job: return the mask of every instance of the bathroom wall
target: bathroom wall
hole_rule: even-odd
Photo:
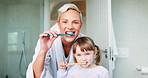
[[[4,49],[5,41],[4,43],[5,39],[4,38],[5,34],[5,30],[4,32],[5,26],[5,15],[6,11],[5,13],[6,9],[5,11],[5,5],[0,3],[0,37],[1,35],[0,40],[0,45],[3,45],[1,46],[0,47],[0,59],[1,57],[0,62],[0,78],[4,77],[3,76],[4,68]]]
[[[34,54],[34,49],[36,45],[36,43],[38,39],[38,35],[39,35],[41,30],[39,29],[41,28],[40,26],[42,21],[40,19],[41,14],[40,9],[40,1],[38,0],[35,2],[32,0],[30,2],[25,0],[17,1],[19,0],[0,0],[0,38],[1,39],[0,42],[0,78],[5,78],[7,74],[8,78],[22,78],[20,74],[19,66],[21,57],[22,48],[23,34],[23,30],[25,33],[25,42],[26,40],[25,48],[27,63],[28,65],[32,59],[32,55]],[[24,58],[21,59],[23,59],[21,63],[21,71],[24,75],[26,71],[25,70],[26,66],[24,60]]]
[[[136,70],[136,67],[139,66],[147,66],[148,68],[148,61],[147,63],[148,57],[147,58],[148,52],[148,15],[148,0],[112,0],[112,6],[113,22],[117,44],[118,48],[128,48],[129,50],[129,57],[127,58],[117,58],[116,63],[116,69],[115,67],[113,78],[148,78],[148,75],[141,75],[141,73]]]

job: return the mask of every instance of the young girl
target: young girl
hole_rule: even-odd
[[[108,70],[102,66],[100,66],[101,56],[100,58],[101,53],[100,55],[101,52],[98,46],[96,46],[91,38],[87,37],[81,37],[79,38],[74,42],[73,47],[73,53],[75,61],[75,63],[67,63],[66,61],[62,62],[59,63],[59,69],[57,73],[57,78],[109,78]]]

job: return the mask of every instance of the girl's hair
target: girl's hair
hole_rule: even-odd
[[[85,37],[80,37],[76,39],[73,45],[73,52],[75,55],[77,46],[79,46],[81,51],[84,52],[86,52],[83,50],[90,51],[95,51],[96,53],[96,57],[95,55],[94,61],[96,65],[100,65],[101,59],[101,53],[100,48],[96,45],[95,44],[91,38],[84,36]],[[75,59],[75,61],[76,61],[76,60]]]

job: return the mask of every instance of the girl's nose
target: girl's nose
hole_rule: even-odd
[[[84,55],[80,58],[84,61],[86,60],[86,59],[85,55]]]

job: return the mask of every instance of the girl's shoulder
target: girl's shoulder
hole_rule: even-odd
[[[108,72],[108,71],[105,67],[97,65],[99,66],[95,67],[99,70],[98,71],[104,72]]]

